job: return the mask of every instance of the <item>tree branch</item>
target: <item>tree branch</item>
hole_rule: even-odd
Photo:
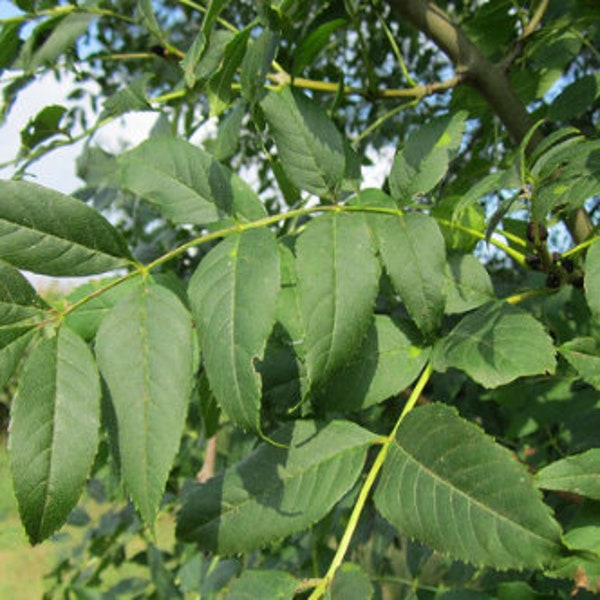
[[[500,119],[516,143],[520,143],[533,125],[533,121],[526,108],[514,90],[504,68],[489,61],[440,7],[428,0],[390,0],[391,9],[418,28],[448,56],[455,66],[458,75],[462,75],[466,83],[476,89]],[[579,243],[593,233],[593,228],[588,215],[582,208],[567,217],[567,224],[575,241]],[[541,133],[535,132],[528,146],[529,151],[537,145],[543,137]],[[543,7],[539,7],[538,18],[531,21],[537,25],[543,13]],[[527,35],[531,34],[533,28],[528,28]]]

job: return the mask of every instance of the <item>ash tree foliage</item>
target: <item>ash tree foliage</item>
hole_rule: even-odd
[[[600,6],[594,0],[466,0],[196,1],[12,0],[18,14],[0,22],[0,58],[4,118],[30,83],[52,72],[69,90],[69,103],[44,107],[22,130],[13,179],[0,181],[0,381],[11,389],[9,452],[21,520],[32,544],[43,542],[68,523],[86,526],[82,543],[52,572],[49,597],[354,598],[586,598],[600,590],[600,245],[597,231],[600,178],[599,97]],[[29,174],[31,164],[55,149],[85,139],[77,170],[84,185],[71,196],[40,186]],[[96,131],[132,111],[153,112],[157,121],[145,142],[112,154],[95,142]],[[40,298],[20,270],[53,276],[92,276],[62,299]],[[107,584],[106,571],[129,560],[144,566],[147,575]],[[111,505],[95,525],[79,503],[84,492]],[[153,536],[159,513],[171,523],[177,541],[161,549]],[[364,181],[365,168],[376,166],[383,182],[377,187]],[[133,537],[143,549],[132,557],[127,547]]]

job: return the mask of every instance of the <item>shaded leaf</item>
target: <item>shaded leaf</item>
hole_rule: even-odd
[[[466,312],[494,300],[495,296],[491,279],[486,269],[476,257],[470,254],[464,255],[455,254],[449,257],[447,267],[446,305],[445,310],[446,314],[453,314]]]
[[[336,213],[315,218],[308,224],[297,242],[297,264],[298,288],[302,318],[306,328],[305,343],[308,374],[312,384],[317,386],[324,382],[329,375],[344,365],[358,349],[372,320],[372,313],[378,287],[379,269],[371,244],[368,227],[360,214]]]
[[[596,448],[584,453],[568,457],[554,462],[540,470],[535,477],[537,485],[543,489],[571,492],[600,501],[600,449]]]
[[[297,186],[319,196],[332,195],[343,180],[345,171],[345,152],[342,136],[322,108],[303,94],[286,86],[280,91],[272,91],[262,100],[261,105],[277,147],[282,166],[290,180]]]
[[[396,216],[386,215],[370,219],[375,235],[384,267],[408,311],[421,331],[427,336],[433,334],[440,325],[444,310],[445,302],[444,290],[446,257],[444,240],[436,222],[430,217],[420,214],[400,214]]]
[[[205,224],[218,221],[229,216],[252,220],[265,216],[264,208],[254,192],[243,180],[217,161],[209,154],[181,139],[167,138],[154,138],[146,141],[136,148],[119,156],[122,186],[157,206],[165,217],[177,223]]]
[[[255,600],[259,598],[262,600],[288,600],[294,596],[295,589],[299,586],[300,582],[289,574],[282,571],[261,569],[245,569],[239,577],[235,579],[230,586],[226,596],[227,600]]]
[[[591,338],[575,338],[559,347],[559,351],[579,374],[584,381],[595,388],[600,390],[600,349],[595,339]]]
[[[560,528],[553,519],[538,490],[534,486],[526,468],[476,426],[460,418],[455,409],[441,404],[432,404],[413,409],[401,423],[394,442],[390,447],[375,494],[375,502],[382,515],[394,525],[401,534],[416,538],[438,551],[479,566],[489,565],[499,569],[539,568],[550,563],[561,555]]]
[[[232,235],[216,246],[202,261],[190,280],[188,294],[198,328],[205,367],[211,387],[220,406],[233,422],[243,427],[258,430],[261,393],[261,384],[255,363],[262,359],[268,337],[273,327],[280,279],[279,256],[274,234],[264,227]]]
[[[508,383],[519,377],[554,372],[556,364],[554,348],[550,337],[539,322],[527,312],[517,307],[504,303],[489,303],[466,316],[435,346],[433,357],[435,370],[443,371],[450,367],[462,369],[473,379],[485,387],[492,388]]]
[[[553,101],[548,110],[548,118],[555,121],[564,122],[579,116],[595,103],[600,94],[600,74],[596,73],[578,78],[569,85],[565,87],[557,97]]]
[[[23,181],[0,181],[0,194],[2,198],[0,205],[0,254],[3,260],[17,267],[39,273],[58,276],[65,275],[75,276],[99,273],[125,266],[131,257],[126,245],[120,234],[109,222],[88,206],[73,198],[35,184]]]
[[[298,46],[293,53],[293,67],[292,71],[293,75],[298,75],[306,66],[311,65],[316,57],[327,45],[331,40],[334,33],[340,28],[347,24],[346,19],[338,18],[321,24],[310,32],[306,37],[302,39]]]
[[[336,572],[330,587],[324,597],[328,600],[372,600],[375,596],[375,590],[368,575],[358,564],[348,563],[343,563]]]
[[[600,242],[596,241],[590,247],[587,252],[585,263],[585,273],[584,284],[586,300],[591,311],[596,317],[600,316]]]
[[[122,477],[126,487],[146,524],[152,524],[163,494],[168,474],[178,448],[184,425],[196,367],[191,316],[177,297],[165,288],[157,285],[145,285],[135,289],[118,301],[102,322],[96,338],[96,352],[99,368],[109,388],[117,420]]]
[[[82,491],[97,448],[99,420],[100,392],[99,378],[92,354],[87,345],[64,325],[53,338],[43,340],[33,350],[27,359],[16,396],[11,407],[10,450],[11,469],[22,522],[32,543],[39,543],[48,537],[64,523],[77,502]]]
[[[276,55],[279,41],[279,37],[277,33],[268,28],[263,30],[257,39],[248,48],[244,57],[241,67],[240,81],[241,85],[241,95],[251,103],[257,102],[264,93],[265,78]]]
[[[325,410],[338,411],[346,411],[359,410],[383,401],[401,392],[416,379],[429,357],[430,349],[420,347],[413,343],[400,324],[395,322],[389,317],[377,314],[360,349],[349,359],[345,362],[343,367],[332,375],[321,390],[317,392],[316,403]]]
[[[272,541],[304,529],[324,517],[338,500],[353,486],[360,474],[366,455],[366,447],[377,438],[373,434],[349,422],[337,421],[326,424],[299,420],[280,429],[270,437],[283,447],[264,443],[240,462],[206,483],[192,490],[186,498],[177,522],[177,536],[184,541],[193,541],[201,548],[221,554],[244,552],[258,548]]]

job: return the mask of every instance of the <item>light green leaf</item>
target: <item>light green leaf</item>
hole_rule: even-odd
[[[395,157],[389,179],[392,196],[403,203],[409,202],[415,194],[426,194],[443,178],[448,168],[450,160],[460,146],[467,116],[467,112],[461,111],[450,116],[446,116],[435,119],[416,129],[410,136],[405,146]]]
[[[445,301],[444,288],[446,276],[446,256],[444,239],[435,221],[426,215],[412,213],[395,216],[384,215],[373,217],[369,220],[374,230],[383,264],[395,288],[418,327],[427,336],[433,334],[439,326],[444,312]]]
[[[559,347],[560,352],[577,372],[585,382],[599,390],[600,390],[600,349],[595,339],[591,338],[575,338]]]
[[[449,250],[465,252],[472,252],[479,241],[479,237],[459,228],[464,227],[482,234],[486,229],[484,208],[479,204],[474,202],[467,202],[459,212],[456,207],[462,203],[465,197],[449,196],[436,203],[431,212],[432,216],[437,220]]]
[[[366,455],[366,447],[377,439],[373,434],[349,422],[337,421],[325,424],[308,421],[296,421],[273,433],[272,439],[285,447],[264,443],[240,462],[189,493],[178,518],[177,535],[182,541],[194,541],[201,548],[221,554],[244,552],[258,548],[272,541],[305,529],[326,515],[333,506],[353,486],[360,474]]]
[[[246,231],[229,237],[214,248],[202,261],[190,280],[188,294],[198,328],[205,367],[211,387],[220,406],[233,422],[240,426],[257,430],[260,426],[261,383],[256,368],[256,362],[262,359],[268,337],[273,327],[280,279],[279,254],[273,233],[265,227]]]
[[[568,457],[554,462],[540,470],[535,477],[537,485],[543,489],[571,492],[600,501],[600,449],[596,448],[584,453]]]
[[[494,300],[495,296],[491,279],[485,268],[477,258],[471,254],[463,255],[456,254],[449,257],[447,265],[446,305],[445,310],[446,314],[453,314],[466,312]]]
[[[176,295],[159,285],[145,285],[135,289],[118,301],[102,322],[96,338],[96,353],[100,371],[108,386],[117,419],[122,475],[126,487],[146,524],[152,524],[162,497],[168,474],[179,446],[196,369],[192,323],[192,318]]]
[[[376,315],[374,320],[361,347],[344,365],[342,369],[334,373],[321,390],[317,390],[317,397],[315,401],[322,409],[332,411],[348,411],[359,410],[383,401],[401,392],[415,380],[429,358],[430,349],[420,347],[414,344],[400,324],[395,322],[388,316]]]
[[[157,206],[165,217],[177,223],[207,224],[232,216],[253,221],[266,215],[264,208],[256,195],[247,184],[228,169],[219,163],[209,154],[181,139],[169,138],[153,138],[119,157],[122,186]]]
[[[240,577],[235,579],[229,587],[226,597],[227,600],[255,600],[260,598],[262,600],[288,600],[293,597],[296,589],[300,584],[299,580],[282,571],[272,570],[247,569],[242,572]]]
[[[348,563],[343,563],[336,572],[330,587],[325,596],[325,600],[372,600],[375,595],[375,590],[369,576],[358,564]]]
[[[519,377],[554,372],[556,366],[555,351],[550,337],[544,330],[540,322],[525,311],[515,306],[498,302],[485,305],[465,317],[435,346],[433,357],[435,369],[441,372],[451,367],[465,371],[471,378],[485,387],[492,388],[508,383]]]
[[[36,184],[23,181],[0,181],[0,255],[2,259],[16,267],[43,274],[58,276],[65,275],[75,276],[96,274],[125,266],[131,257],[124,240],[112,225],[95,211],[80,201]]]
[[[561,555],[560,527],[552,518],[524,465],[517,462],[506,449],[497,444],[475,425],[460,418],[455,409],[441,404],[431,404],[413,409],[400,425],[394,442],[390,447],[375,494],[375,503],[382,515],[395,526],[402,535],[416,538],[439,552],[478,566],[490,565],[497,569],[539,568],[550,563]]]
[[[282,166],[291,181],[297,186],[319,196],[331,196],[342,182],[345,172],[345,152],[342,136],[322,108],[299,91],[286,87],[279,91],[272,91],[262,100],[261,105],[277,147]]]
[[[99,118],[99,122],[110,117],[115,117],[129,112],[138,111],[152,111],[153,109],[149,103],[147,98],[146,91],[149,82],[152,78],[154,74],[145,73],[133,81],[125,87],[106,99],[103,105],[103,110]]]
[[[63,326],[53,338],[41,341],[33,350],[27,359],[16,397],[11,408],[11,424],[9,445],[12,475],[21,518],[31,542],[38,543],[47,538],[64,523],[77,502],[82,491],[97,448],[99,423],[100,383],[93,357],[88,347],[79,337]]]
[[[600,316],[600,241],[595,241],[590,247],[587,252],[585,263],[585,271],[584,284],[586,300],[591,311],[596,317]]]
[[[379,268],[371,243],[368,228],[361,214],[337,213],[315,218],[306,227],[297,242],[297,264],[298,288],[303,321],[306,329],[305,345],[308,374],[313,386],[318,387],[335,371],[343,366],[359,348],[372,320],[372,312],[378,288]]]

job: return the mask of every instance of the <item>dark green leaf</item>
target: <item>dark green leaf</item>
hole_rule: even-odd
[[[292,71],[295,76],[301,73],[304,68],[312,63],[316,57],[327,45],[330,42],[333,35],[337,30],[347,24],[346,19],[338,18],[321,24],[310,32],[300,43],[293,54],[293,67]]]
[[[590,247],[587,252],[585,263],[585,275],[584,282],[586,299],[591,311],[596,317],[600,316],[600,244],[597,240]]]
[[[226,600],[255,600],[259,598],[262,600],[288,600],[294,596],[295,589],[300,585],[299,581],[283,571],[269,570],[248,569],[243,571],[240,577],[235,579],[229,587],[229,590],[226,596]]]
[[[119,91],[105,100],[102,113],[99,118],[99,122],[110,117],[115,117],[133,111],[152,111],[153,109],[149,103],[146,95],[146,91],[149,82],[154,75],[146,73],[141,76]]]
[[[600,501],[600,449],[596,448],[584,453],[568,457],[550,464],[538,472],[535,477],[537,485],[542,489],[567,491]]]
[[[79,337],[63,326],[54,337],[40,342],[28,357],[11,410],[10,457],[15,491],[23,524],[32,543],[37,543],[47,538],[64,523],[77,502],[82,491],[97,448],[100,398],[99,378],[92,354],[87,346]]]
[[[592,75],[587,75],[577,79],[563,90],[553,101],[548,111],[548,118],[559,122],[563,122],[578,117],[590,107],[591,107],[600,95],[600,74],[597,73]]]
[[[266,227],[247,231],[229,237],[214,248],[202,261],[190,281],[188,294],[198,328],[205,367],[211,387],[221,408],[238,425],[256,430],[260,427],[259,413],[260,409],[261,384],[255,363],[262,359],[268,337],[273,327],[280,279],[279,255],[274,235]]]
[[[332,195],[343,180],[345,169],[345,154],[342,136],[322,108],[303,94],[286,86],[279,92],[272,91],[262,100],[261,105],[276,143],[283,168],[291,181],[300,188],[319,196]]]
[[[447,266],[446,306],[445,310],[446,314],[453,314],[466,312],[494,300],[495,296],[491,279],[485,268],[477,258],[471,254],[463,255],[450,255]]]
[[[192,323],[191,316],[177,297],[165,288],[157,285],[144,285],[135,289],[118,301],[102,322],[96,338],[96,352],[99,368],[109,388],[117,420],[122,476],[126,487],[146,524],[152,524],[160,503],[169,471],[178,448],[184,425],[196,367]]]
[[[359,348],[372,320],[372,313],[378,287],[379,269],[372,247],[368,227],[360,214],[337,213],[316,218],[309,223],[297,242],[297,270],[300,307],[306,331],[305,341],[308,375],[313,386],[318,387],[335,371],[343,366]]]
[[[239,101],[225,117],[221,119],[218,129],[217,136],[213,143],[208,148],[213,156],[220,161],[230,158],[236,151],[239,146],[242,123],[247,111],[247,107],[245,102]]]
[[[338,569],[327,593],[325,596],[326,600],[372,600],[375,595],[375,590],[368,575],[359,565],[351,563],[344,563]]]
[[[17,23],[5,23],[0,26],[0,74],[5,69],[10,68],[17,57],[22,44],[19,34],[23,23],[15,22]]]
[[[445,371],[449,366],[463,370],[473,379],[485,387],[492,388],[508,383],[519,377],[554,372],[556,364],[555,351],[550,337],[537,320],[524,310],[508,304],[498,302],[485,305],[463,318],[434,348],[433,360],[436,370]]]
[[[370,219],[376,237],[384,267],[408,311],[421,331],[427,336],[433,334],[439,326],[444,312],[445,300],[444,290],[446,257],[444,239],[435,221],[426,215],[412,213],[394,216],[383,215]]]
[[[16,269],[10,265],[0,260],[0,302],[15,304],[26,306],[45,306],[44,302],[38,295],[27,279]]]
[[[243,180],[215,160],[211,155],[181,139],[169,138],[152,138],[119,157],[122,186],[159,207],[164,216],[177,223],[207,224],[232,216],[245,220],[255,220],[265,215],[264,208],[254,192]]]
[[[413,410],[403,421],[391,446],[375,494],[375,502],[382,515],[394,525],[401,534],[416,538],[440,552],[449,554],[454,558],[480,566],[489,565],[499,569],[539,568],[550,563],[561,555],[560,528],[552,518],[524,465],[517,462],[507,450],[497,444],[476,426],[460,418],[455,410],[443,404],[430,404]]]
[[[151,34],[155,36],[157,40],[162,41],[164,37],[154,13],[151,0],[137,0],[137,10],[142,22]]]
[[[35,184],[22,181],[0,181],[0,188],[0,256],[7,262],[17,267],[39,273],[58,276],[65,275],[75,276],[99,273],[125,266],[131,256],[120,234],[101,216],[83,203],[73,198]]]
[[[306,528],[325,516],[337,501],[353,486],[360,474],[366,455],[366,447],[376,439],[373,434],[349,422],[335,421],[328,424],[321,424],[310,421],[298,421],[284,427],[270,437],[283,447],[264,443],[240,462],[213,479],[191,491],[186,498],[178,519],[177,534],[180,539],[197,543],[200,548],[223,554],[237,553],[255,549],[275,540]]]
[[[264,93],[265,78],[276,55],[279,41],[279,36],[273,31],[269,29],[265,29],[255,41],[248,47],[241,66],[241,72],[240,79],[242,96],[251,103],[257,102]]]
[[[595,339],[591,338],[575,338],[559,347],[560,352],[575,369],[583,380],[590,385],[600,390],[600,349]]]
[[[345,363],[341,370],[334,373],[321,390],[317,392],[318,396],[316,401],[323,409],[333,411],[348,411],[359,410],[383,401],[401,392],[415,380],[427,361],[430,353],[429,348],[422,348],[414,344],[400,326],[389,317],[377,314],[360,349]]]
[[[20,133],[21,137],[21,144],[26,151],[30,150],[40,143],[57,134],[65,132],[59,127],[60,122],[67,111],[66,107],[55,105],[51,105],[44,108],[32,119],[28,123]]]
[[[442,117],[431,121],[416,130],[409,138],[404,148],[395,157],[390,176],[390,187],[393,197],[404,203],[409,202],[415,194],[425,194],[432,190],[435,185],[441,181],[448,168],[450,160],[459,148],[464,130],[467,113],[459,112],[451,116]]]

